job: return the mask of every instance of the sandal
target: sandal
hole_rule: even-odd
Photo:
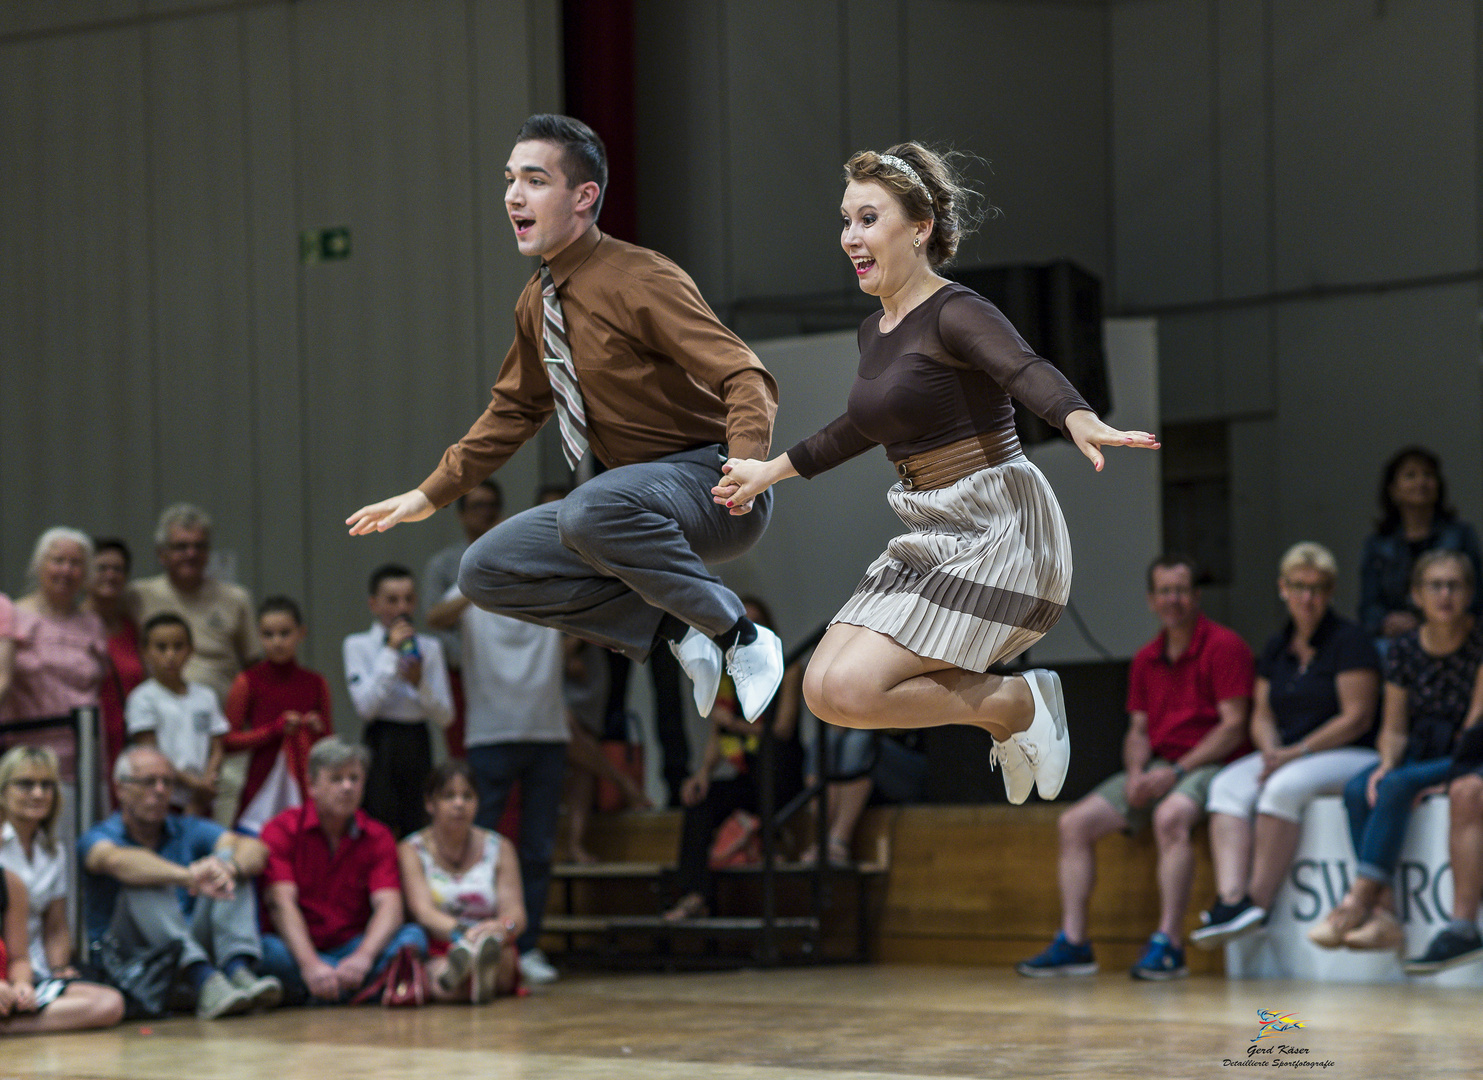
[[[662,920],[668,923],[680,922],[695,918],[702,918],[707,916],[709,911],[707,903],[699,893],[690,893],[683,897],[673,906],[661,916]]]

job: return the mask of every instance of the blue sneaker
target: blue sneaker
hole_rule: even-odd
[[[1188,971],[1184,950],[1174,946],[1165,934],[1158,932],[1151,937],[1142,956],[1132,968],[1130,974],[1134,979],[1165,981],[1188,976]]]
[[[1052,943],[1040,954],[1016,965],[1017,972],[1027,977],[1084,976],[1095,974],[1098,970],[1091,945],[1087,943],[1076,945],[1069,942],[1063,933],[1058,933]]]

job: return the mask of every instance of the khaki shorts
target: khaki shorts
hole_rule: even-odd
[[[1126,771],[1121,771],[1111,776],[1096,788],[1093,793],[1102,797],[1114,807],[1128,822],[1127,834],[1136,835],[1150,827],[1155,804],[1130,808],[1126,795]],[[1191,798],[1200,809],[1200,815],[1204,815],[1209,787],[1213,778],[1223,766],[1219,764],[1211,764],[1189,771],[1159,802],[1177,792]],[[1146,769],[1173,764],[1158,758],[1153,758],[1147,763]]]

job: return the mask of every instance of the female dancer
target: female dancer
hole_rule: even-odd
[[[1100,472],[1103,446],[1159,447],[1150,433],[1116,430],[1103,423],[1057,370],[1031,350],[992,303],[939,275],[971,223],[964,204],[970,196],[945,158],[910,141],[881,154],[863,150],[847,162],[841,241],[864,291],[880,298],[883,310],[861,324],[859,369],[844,415],[771,461],[731,459],[712,495],[735,514],[746,513],[756,497],[782,478],[817,475],[881,443],[901,478],[887,498],[911,531],[891,541],[833,622],[809,664],[803,688],[808,705],[821,719],[841,726],[894,728],[963,723],[985,728],[995,739],[990,762],[1002,765],[1009,801],[1023,803],[1033,783],[1046,800],[1058,795],[1070,756],[1059,679],[1047,670],[1006,677],[986,673],[990,666],[1021,653],[1055,624],[1068,596],[1072,557],[1066,527],[1049,484],[1022,453],[1015,433],[1011,395],[1063,430]]]

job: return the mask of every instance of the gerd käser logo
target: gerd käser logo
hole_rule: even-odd
[[[1227,1058],[1222,1060],[1222,1066],[1265,1067],[1286,1067],[1298,1069],[1327,1069],[1335,1066],[1335,1062],[1328,1059],[1319,1060],[1314,1058],[1309,1048],[1276,1041],[1284,1033],[1306,1028],[1306,1023],[1298,1019],[1294,1013],[1259,1009],[1257,1013],[1258,1023],[1258,1035],[1250,1040],[1243,1058],[1235,1059]]]

